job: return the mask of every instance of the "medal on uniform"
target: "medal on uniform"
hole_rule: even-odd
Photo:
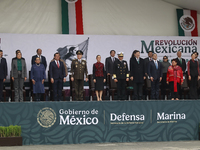
[[[76,60],[75,64],[77,65],[78,63]]]
[[[126,62],[124,62],[124,68],[126,68]]]
[[[77,68],[77,64],[75,67]]]
[[[86,63],[82,62],[83,65]]]

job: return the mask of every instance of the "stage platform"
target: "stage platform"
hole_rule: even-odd
[[[156,101],[153,100],[149,101],[88,101],[78,102],[80,101],[64,102],[27,102],[17,103],[13,102],[7,103],[0,103],[0,126],[21,125],[22,129],[23,145],[31,145],[68,144],[91,143],[136,142],[169,141],[180,141],[197,140],[199,139],[200,105],[200,100],[184,100],[174,101],[160,100]]]

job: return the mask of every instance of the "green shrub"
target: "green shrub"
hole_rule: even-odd
[[[6,127],[2,127],[2,129],[3,135],[2,133],[3,136],[1,137],[7,137],[6,131]]]
[[[3,135],[3,130],[1,125],[0,127],[0,137],[4,136]]]
[[[15,125],[16,126],[11,125],[7,127],[1,126],[0,127],[0,137],[16,137],[21,136],[21,126]]]
[[[15,128],[15,136],[21,136],[21,126],[17,126],[17,125],[13,128]]]

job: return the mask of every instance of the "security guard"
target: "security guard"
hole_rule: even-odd
[[[123,61],[123,56],[124,56],[123,52],[119,52],[118,55],[118,60],[115,61],[113,70],[113,74],[114,82],[118,83],[117,84],[117,91],[118,99],[121,100],[125,100],[126,98],[125,90],[126,86],[126,81],[129,81],[129,78],[128,67],[127,63],[124,59]]]
[[[71,81],[74,81],[75,91],[76,100],[83,100],[83,94],[84,78],[84,73],[86,77],[86,83],[88,80],[88,75],[87,75],[88,73],[86,61],[82,59],[83,52],[80,50],[79,49],[76,53],[77,55],[77,59],[72,60],[71,67]]]

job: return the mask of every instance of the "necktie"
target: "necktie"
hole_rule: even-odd
[[[112,62],[114,62],[114,58],[112,58]]]
[[[59,69],[59,64],[57,60],[57,65]]]
[[[139,59],[137,59],[138,65],[139,63]]]
[[[182,65],[182,59],[180,58],[179,60]]]
[[[156,61],[155,63],[156,69],[158,69],[158,65]]]

